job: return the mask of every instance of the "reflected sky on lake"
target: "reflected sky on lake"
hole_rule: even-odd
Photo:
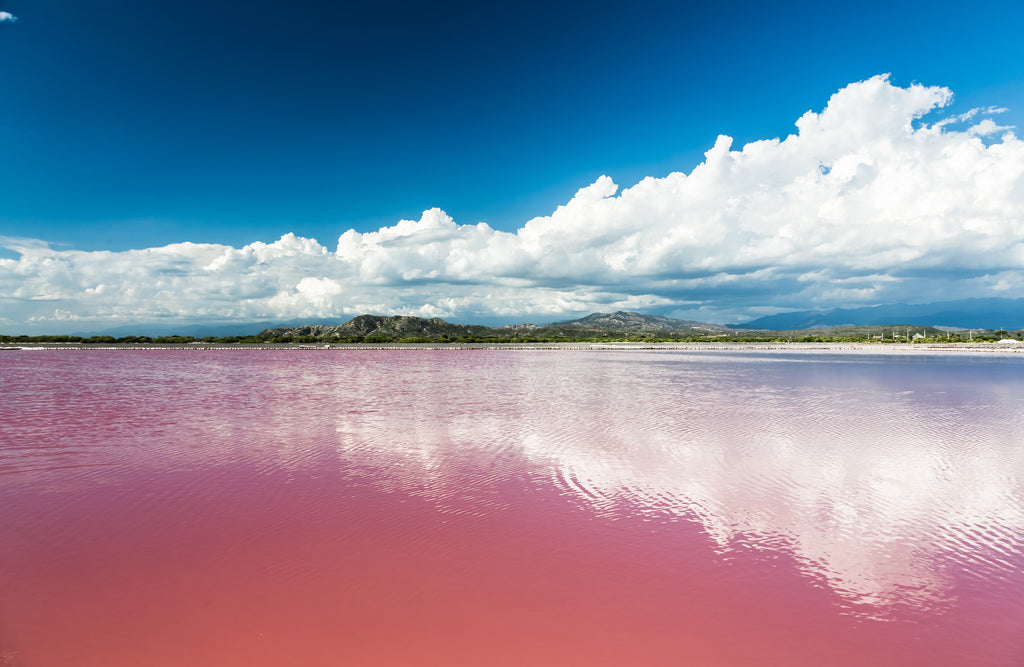
[[[1024,369],[1017,359],[891,358],[808,355],[642,353],[579,356],[555,353],[495,359],[495,375],[462,385],[447,368],[448,388],[430,383],[429,366],[391,394],[356,392],[338,416],[337,431],[341,456],[389,473],[378,483],[433,497],[441,507],[467,491],[467,485],[487,486],[493,479],[458,474],[460,466],[491,467],[499,477],[527,461],[535,484],[550,483],[588,509],[609,520],[640,515],[654,522],[699,521],[722,559],[750,550],[791,554],[808,577],[819,579],[842,597],[851,612],[884,619],[887,608],[898,605],[934,609],[954,602],[956,577],[969,576],[1005,581],[1020,564],[1024,527]]]
[[[112,351],[16,352],[0,360],[5,399],[0,408],[0,523],[11,543],[8,581],[23,587],[25,606],[53,576],[67,576],[62,553],[89,563],[99,530],[128,553],[160,553],[189,543],[189,527],[204,515],[209,532],[190,557],[209,558],[208,541],[227,540],[219,552],[228,571],[259,572],[267,552],[272,572],[335,582],[338,596],[361,589],[342,561],[309,570],[308,553],[378,543],[375,559],[399,557],[398,574],[434,557],[469,577],[482,560],[497,569],[452,584],[473,591],[508,579],[508,596],[530,589],[535,612],[522,613],[518,601],[494,611],[505,622],[529,620],[549,603],[552,590],[542,582],[566,580],[551,563],[564,556],[587,575],[569,590],[582,637],[594,635],[586,611],[612,616],[624,600],[637,606],[616,621],[650,627],[663,616],[649,599],[661,599],[667,622],[684,618],[694,632],[754,633],[767,622],[758,612],[818,627],[800,639],[759,638],[750,651],[804,657],[817,637],[830,648],[822,656],[856,665],[872,655],[917,656],[923,631],[932,656],[959,665],[967,655],[980,664],[1003,665],[1018,652],[1024,613],[1024,360],[1017,356],[911,356],[816,352],[450,350]],[[652,578],[643,587],[603,559],[622,554]],[[374,595],[402,598],[384,565]],[[307,542],[312,550],[276,551],[276,535]],[[152,525],[161,548],[131,546]],[[656,655],[668,655],[671,633],[649,646]],[[123,507],[139,511],[108,525],[107,514]],[[53,560],[49,571],[39,567],[31,551]],[[548,559],[540,579],[534,559],[544,552]],[[292,580],[269,578],[285,595]],[[591,596],[618,591],[595,608]],[[857,633],[871,623],[874,644]],[[420,592],[441,607],[448,597]],[[125,604],[122,618],[135,618],[139,611]],[[734,606],[708,616],[706,606]],[[679,593],[657,598],[667,584]],[[969,626],[962,639],[948,631]],[[81,649],[69,639],[68,656]]]

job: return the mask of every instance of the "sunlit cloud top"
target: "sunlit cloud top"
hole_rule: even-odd
[[[55,329],[84,323],[164,320],[207,321],[341,317],[368,312],[472,320],[541,320],[598,310],[620,309],[657,311],[711,321],[732,321],[780,309],[865,305],[987,296],[1017,296],[1024,285],[1024,147],[1012,128],[996,122],[1003,108],[978,108],[951,117],[931,118],[954,99],[952,90],[937,86],[897,87],[884,74],[848,85],[831,96],[820,111],[808,111],[796,120],[795,134],[735,146],[732,138],[720,134],[693,170],[649,177],[624,190],[603,175],[549,215],[526,220],[514,231],[499,231],[484,223],[462,224],[438,208],[371,232],[346,231],[334,245],[288,233],[273,243],[255,242],[240,248],[214,244],[185,243],[119,252],[63,250],[29,239],[5,239],[2,244],[16,256],[0,260],[3,326]]]

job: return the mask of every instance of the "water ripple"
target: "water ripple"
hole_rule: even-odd
[[[392,511],[371,516],[382,533],[403,532],[406,548],[428,550],[447,520],[468,529],[552,496],[616,534],[636,521],[681,535],[698,530],[719,562],[737,568],[754,557],[774,568],[794,568],[808,586],[834,594],[843,613],[872,620],[949,612],[974,594],[1015,611],[1024,597],[1024,401],[1024,367],[1018,360],[893,358],[699,353],[421,352],[355,351],[343,354],[210,356],[81,353],[75,356],[6,355],[3,359],[4,400],[0,405],[0,490],[16,498],[26,491],[69,498],[39,511],[36,520],[56,523],[82,489],[124,485],[124,504],[140,486],[154,489],[149,510],[176,531],[188,515],[160,516],[159,505],[194,508],[222,503],[224,525],[245,525],[245,494],[228,504],[218,482],[241,470],[262,507],[289,506],[293,514],[267,512],[259,525],[239,534],[239,550],[269,534],[288,534],[292,520],[329,532],[344,517],[353,521],[369,508],[347,505],[347,490],[366,486],[393,500]],[[411,529],[398,509],[405,501],[431,506],[439,522]],[[292,561],[265,564],[268,577],[298,578],[302,566]]]

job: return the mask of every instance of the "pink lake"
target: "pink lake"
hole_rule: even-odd
[[[0,351],[0,666],[268,665],[847,665],[1024,666],[1024,359],[1010,355],[981,356],[677,351],[336,350],[80,351]]]

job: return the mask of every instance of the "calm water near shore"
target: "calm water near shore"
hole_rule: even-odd
[[[916,355],[799,351],[328,350],[309,354],[286,350],[16,351],[0,353],[0,665],[598,665],[1024,665],[1024,354]]]

